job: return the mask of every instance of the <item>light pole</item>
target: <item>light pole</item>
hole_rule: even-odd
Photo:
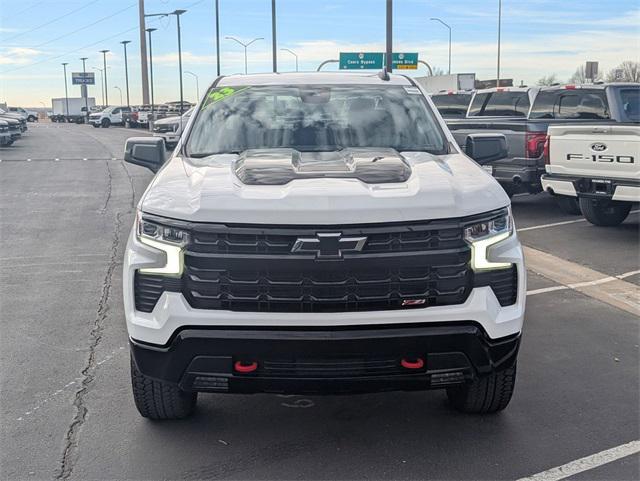
[[[497,61],[497,72],[496,87],[500,87],[500,66],[501,44],[501,20],[502,4],[502,0],[499,0],[498,19],[498,38]]]
[[[219,27],[219,0],[215,0],[215,15],[216,37],[216,56],[217,76],[220,77],[220,50]]]
[[[123,97],[121,88],[117,86],[114,86],[113,88],[118,90],[120,95],[120,104],[122,107],[123,103]]]
[[[431,21],[436,21],[442,24],[443,25],[448,29],[449,33],[449,38],[448,59],[448,74],[451,74],[451,60],[452,38],[452,30],[450,26],[439,18],[430,18]]]
[[[65,119],[66,121],[69,114],[69,112],[68,93],[67,80],[66,67],[69,63],[65,62],[63,64],[62,62],[64,73],[65,93],[65,100],[66,108]]]
[[[242,42],[236,38],[231,36],[226,36],[225,39],[232,40],[238,43],[244,47],[244,53],[245,73],[246,76],[247,72],[247,48],[253,43],[259,40],[263,40],[265,38],[260,37],[254,39],[247,43]]]
[[[104,80],[103,69],[96,67],[91,67],[94,69],[100,72],[101,80],[101,94],[103,109],[104,107],[105,98],[104,95]]]
[[[152,45],[151,32],[158,30],[155,28],[147,28],[145,32],[148,32],[149,48],[149,59],[150,81],[151,107],[152,119],[154,114],[154,95],[153,72],[152,49]]]
[[[88,123],[89,112],[88,105],[88,84],[84,84],[84,90],[85,96],[84,94],[85,102],[85,112],[86,122]],[[86,63],[87,57],[80,58],[83,64],[83,77],[87,78],[86,77]]]
[[[298,66],[298,55],[294,52],[291,50],[287,48],[281,48],[281,50],[286,51],[290,53],[295,57],[295,61],[296,71],[297,73],[299,71]]]
[[[127,40],[119,42],[123,45],[124,49],[125,74],[126,88],[127,107],[130,107],[129,87],[128,74],[127,48],[127,44],[132,42]]]
[[[393,0],[386,0],[386,57],[385,55],[386,63],[386,68],[387,72],[391,73],[393,69],[393,57],[392,59],[393,45]]]
[[[277,45],[276,22],[276,0],[272,0],[272,52],[273,72],[276,73],[277,71]]]
[[[198,76],[194,73],[190,71],[186,71],[185,69],[184,73],[187,74],[191,75],[195,78],[196,84],[197,99],[196,102],[200,100],[199,91],[199,81]]]
[[[104,81],[104,88],[105,96],[104,100],[106,104],[105,106],[108,107],[108,87],[107,74],[106,53],[110,52],[108,51],[110,50],[102,50],[100,51],[103,55],[103,59]]]
[[[147,14],[143,16],[148,17],[165,17],[171,15],[175,15],[177,22],[178,48],[179,77],[180,93],[180,112],[181,118],[183,111],[183,80],[182,63],[181,40],[181,33],[180,16],[187,11],[182,9],[178,9],[174,11],[169,13]]]

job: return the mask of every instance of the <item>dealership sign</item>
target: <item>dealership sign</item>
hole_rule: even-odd
[[[95,85],[95,76],[94,72],[72,72],[72,85]]]

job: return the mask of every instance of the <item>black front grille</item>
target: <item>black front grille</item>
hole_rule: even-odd
[[[193,308],[202,309],[260,312],[292,312],[309,313],[389,310],[460,304],[465,302],[474,285],[491,285],[502,305],[514,304],[517,288],[516,268],[473,275],[470,265],[471,250],[461,234],[468,218],[440,221],[320,227],[302,226],[284,226],[270,227],[195,223],[171,221],[171,225],[187,231],[189,240],[184,253],[184,271],[181,279],[164,279],[160,276],[136,274],[135,283],[135,302],[138,310],[150,313],[164,290],[180,291]],[[367,237],[360,251],[348,248],[340,255],[325,256],[313,248],[301,251],[293,248],[299,238],[312,239],[321,234],[340,234],[342,238]],[[150,221],[162,224],[167,220],[145,215]]]
[[[292,378],[330,378],[376,376],[400,374],[407,374],[407,370],[401,366],[400,358],[356,358],[352,359],[321,359],[315,360],[311,359],[267,360],[260,363],[258,374],[263,377]],[[419,370],[412,370],[411,373],[426,372],[426,367]]]
[[[469,250],[465,249],[459,252],[426,256],[422,255],[403,257],[372,257],[363,255],[336,261],[319,261],[315,259],[298,259],[286,262],[281,256],[274,259],[256,258],[233,262],[220,257],[208,258],[185,254],[185,273],[183,277],[183,293],[192,307],[204,309],[219,309],[237,311],[278,312],[335,312],[395,309],[403,307],[405,301],[420,300],[425,302],[414,307],[455,304],[464,302],[470,289]]]

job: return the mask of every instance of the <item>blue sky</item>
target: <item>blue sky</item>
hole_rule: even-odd
[[[0,0],[0,102],[26,106],[49,106],[51,97],[65,96],[61,62],[69,62],[69,71],[81,71],[80,57],[89,57],[87,67],[102,67],[101,49],[111,49],[107,57],[110,103],[119,101],[118,85],[124,90],[124,63],[121,40],[129,40],[130,89],[132,104],[141,101],[139,42],[137,27],[137,0]],[[532,84],[540,77],[554,73],[564,80],[585,60],[597,60],[605,71],[625,60],[640,60],[640,2],[636,0],[526,0],[503,0],[502,47],[502,76]],[[442,69],[447,68],[447,31],[442,25],[428,20],[438,16],[453,28],[452,71],[457,72],[475,72],[479,78],[495,78],[498,0],[394,0],[394,51],[419,51],[420,58]],[[278,45],[298,52],[301,70],[313,70],[323,59],[336,58],[339,51],[380,51],[384,49],[385,0],[277,0],[278,22]],[[235,36],[246,41],[256,37],[266,38],[249,46],[249,72],[271,70],[271,47],[270,0],[221,0],[221,60],[223,73],[243,72],[243,49],[224,36]],[[184,68],[198,75],[201,93],[215,75],[214,0],[145,0],[147,13],[166,12],[181,8],[189,10],[182,16]],[[147,26],[157,27],[153,40],[156,99],[160,101],[178,98],[177,47],[175,19],[149,19]],[[290,53],[279,51],[279,70],[292,71],[296,63]],[[196,89],[194,77],[185,75],[185,98],[195,101]],[[100,103],[100,85],[89,89]],[[70,87],[70,96],[79,96],[79,87]],[[424,70],[418,70],[414,75],[424,75]]]

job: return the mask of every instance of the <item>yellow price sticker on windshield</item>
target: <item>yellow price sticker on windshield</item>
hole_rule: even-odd
[[[208,94],[204,107],[207,107],[213,103],[218,102],[238,93],[248,89],[251,87],[233,88],[235,87],[223,87],[215,89]]]

